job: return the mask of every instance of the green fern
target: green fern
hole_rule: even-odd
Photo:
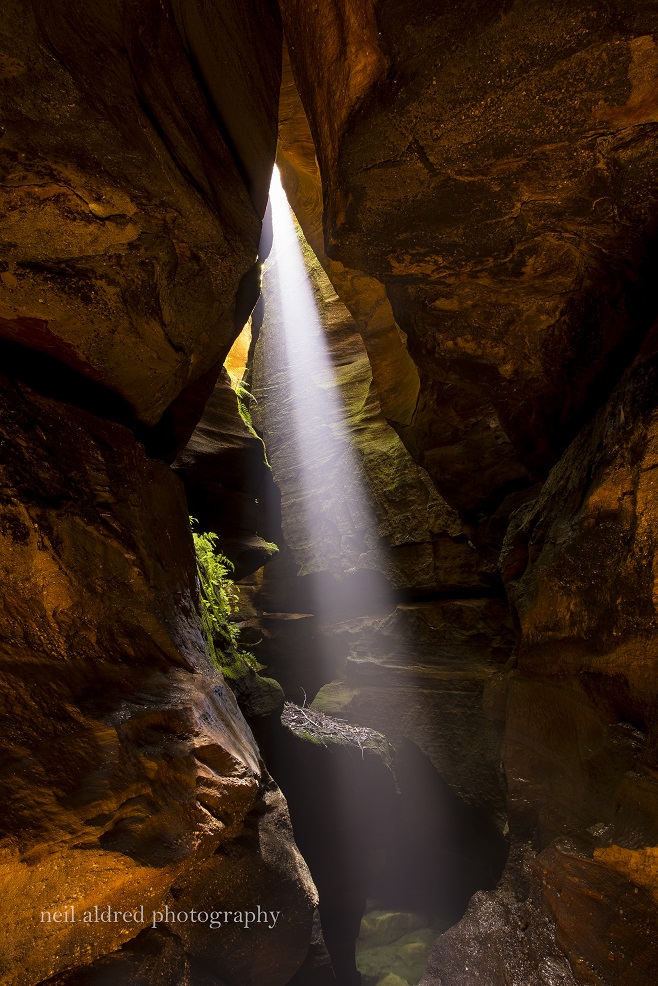
[[[229,620],[236,608],[239,595],[231,577],[234,567],[228,558],[219,552],[216,547],[218,536],[211,532],[202,534],[192,531],[201,589],[202,617],[207,630],[213,637],[217,634],[225,639],[227,644],[237,645],[237,628]]]
[[[235,392],[237,400],[239,413],[243,421],[254,436],[258,437],[253,426],[250,409],[250,405],[252,400],[256,402],[253,396],[243,381],[239,381],[235,387]]]
[[[228,677],[237,677],[243,670],[245,664],[257,671],[261,666],[254,655],[240,647],[238,626],[231,620],[239,602],[239,590],[231,577],[234,570],[234,564],[217,549],[218,536],[214,532],[198,533],[192,530],[200,586],[201,616],[208,647],[213,660]],[[190,522],[193,528],[197,521],[192,516]]]

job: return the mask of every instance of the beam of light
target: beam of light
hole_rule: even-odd
[[[354,327],[301,234],[275,168],[270,191],[274,237],[271,254],[264,270],[265,320],[259,341],[262,372],[259,395],[269,453],[283,499],[282,523],[284,537],[296,563],[298,576],[322,571],[349,586],[347,598],[360,618],[395,616],[397,600],[385,574],[393,571],[370,493],[361,451],[353,442],[368,415],[362,413],[370,377],[366,371],[360,400],[354,389],[355,366]],[[404,815],[392,816],[368,834],[368,843],[359,840],[359,827],[337,826],[332,836],[331,860],[341,869],[338,878],[349,889],[352,872],[372,890],[383,878],[385,896],[408,898],[415,907],[431,912],[435,905],[437,879],[448,889],[454,867],[451,855],[458,838],[429,855],[426,847],[435,845],[435,827],[445,823],[444,785],[428,757],[408,741],[406,759],[398,758],[398,777],[404,778]],[[320,668],[322,680],[358,680],[369,662],[386,665],[389,654],[372,650],[387,646],[385,633],[359,636],[363,627],[338,608],[333,611],[319,582],[310,609],[321,625],[307,660]],[[359,797],[352,775],[336,771],[324,780],[331,804],[343,808],[348,819]],[[341,915],[325,911],[321,889],[320,908],[326,939],[335,963],[341,941],[348,941],[351,933],[341,923]],[[342,623],[348,630],[350,655],[357,665],[354,679],[331,651],[331,637],[339,637]],[[397,859],[392,853],[384,866],[379,854],[404,843],[418,838],[419,848],[406,847],[397,870]],[[416,704],[421,720],[433,713],[421,679]],[[409,639],[404,659],[414,665],[413,640]],[[397,654],[393,654],[394,675],[399,668]],[[411,860],[412,874],[405,868]],[[396,685],[392,676],[387,687]]]
[[[335,651],[339,625],[352,614],[360,616],[382,609],[392,611],[395,606],[385,575],[387,564],[362,458],[353,441],[371,379],[368,367],[359,385],[354,388],[354,325],[299,230],[275,168],[270,191],[274,242],[264,273],[265,317],[259,345],[266,376],[262,384],[266,430],[274,439],[268,450],[284,502],[282,521],[284,539],[293,556],[298,577],[309,574],[309,610],[320,624],[307,659],[318,668],[323,684],[340,676]],[[381,863],[381,827],[364,842],[365,828],[353,820],[363,809],[359,784],[365,784],[363,772],[344,766],[340,769],[328,768],[323,780],[323,795],[336,813],[332,827],[319,837],[315,857],[323,932],[339,982],[353,982],[352,912],[335,893],[326,894],[327,881],[338,884],[348,900],[367,888]]]
[[[274,318],[268,317],[264,340],[266,365],[278,371],[276,399],[268,401],[268,415],[284,415],[286,422],[275,422],[275,431],[287,436],[287,447],[279,459],[286,464],[287,475],[280,475],[281,486],[294,485],[298,501],[295,516],[303,518],[305,530],[287,531],[284,516],[284,537],[302,565],[301,574],[330,568],[333,574],[350,574],[355,568],[382,571],[381,546],[362,464],[354,450],[334,366],[330,356],[319,306],[338,299],[317,297],[306,266],[317,262],[309,247],[305,258],[296,223],[275,167],[270,191],[274,235],[273,246],[265,274],[266,282],[272,285],[276,311]]]

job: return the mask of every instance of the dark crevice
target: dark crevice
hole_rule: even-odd
[[[222,363],[216,364],[185,388],[165,411],[158,425],[150,427],[139,421],[131,404],[119,393],[48,354],[27,348],[18,343],[0,339],[0,364],[5,375],[23,384],[39,394],[128,428],[150,457],[172,462],[179,448],[186,444],[199,418],[201,411],[215,384]]]

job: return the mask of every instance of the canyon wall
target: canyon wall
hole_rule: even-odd
[[[1,980],[16,986],[162,983],[284,986],[303,964],[311,943],[317,894],[291,833],[287,807],[222,676],[209,660],[200,621],[197,574],[183,486],[166,464],[187,441],[215,384],[225,355],[258,297],[258,247],[276,141],[282,34],[277,6],[265,0],[252,4],[94,0],[66,3],[8,0],[0,14],[2,252],[0,266],[0,532],[3,593],[0,605],[0,689],[2,713]],[[190,911],[253,911],[257,905],[280,914],[275,925],[245,928],[227,918],[220,929],[190,918]],[[143,906],[145,919],[83,920],[84,911],[133,913]]]
[[[294,76],[312,132],[322,181],[325,255],[334,263],[382,283],[418,374],[420,392],[410,421],[386,414],[418,464],[424,467],[444,500],[457,509],[483,562],[498,556],[516,630],[514,657],[487,687],[486,708],[500,729],[512,852],[504,881],[495,895],[477,894],[464,920],[438,942],[422,986],[464,983],[651,983],[658,969],[655,947],[655,720],[652,495],[652,329],[658,312],[651,271],[655,265],[657,92],[658,5],[512,2],[456,6],[347,1],[319,10],[297,0],[282,0],[281,7]],[[377,379],[377,355],[367,350]]]
[[[0,530],[3,595],[0,604],[0,694],[2,698],[2,979],[9,984],[263,986],[331,982],[317,922],[315,888],[292,836],[286,805],[220,672],[209,663],[200,623],[197,577],[181,477],[205,527],[218,530],[249,583],[243,594],[245,631],[290,697],[384,732],[469,804],[509,834],[510,856],[500,887],[476,894],[465,916],[436,943],[422,986],[649,985],[658,977],[655,922],[658,828],[655,641],[656,189],[658,110],[658,4],[652,0],[504,0],[425,5],[409,0],[255,1],[221,0],[5,0],[0,13],[0,237]],[[255,421],[266,439],[277,492],[259,441],[242,420],[220,366],[259,296],[262,222],[279,127],[278,159],[285,188],[316,259],[307,259],[359,482],[344,495],[342,472],[323,460],[319,491],[342,519],[336,527],[317,516],[314,538],[305,519],[290,434],[290,393],[281,356],[283,313],[274,295],[254,363]],[[257,902],[282,914],[275,928],[206,928],[169,919],[142,928],[128,922],[52,922],[46,915],[69,908],[249,910]],[[279,118],[282,26],[289,50]],[[429,894],[437,861],[423,856]],[[281,552],[255,575],[274,539]]]

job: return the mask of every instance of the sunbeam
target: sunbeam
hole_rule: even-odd
[[[377,550],[374,537],[368,536],[376,525],[362,466],[356,455],[350,435],[335,369],[331,361],[318,306],[336,300],[332,292],[322,297],[313,291],[295,220],[275,167],[271,187],[271,196],[274,242],[265,275],[278,297],[281,331],[276,339],[270,336],[265,340],[270,365],[278,365],[284,372],[283,390],[286,397],[277,410],[289,420],[288,441],[295,446],[287,458],[298,475],[298,487],[306,529],[290,538],[291,546],[303,539],[303,555],[310,570],[325,570],[330,559],[334,573],[350,575],[358,558],[360,567],[376,571],[374,556],[368,562],[364,556]],[[308,263],[317,262],[307,246],[309,252]],[[326,489],[333,490],[333,496],[327,502]]]

